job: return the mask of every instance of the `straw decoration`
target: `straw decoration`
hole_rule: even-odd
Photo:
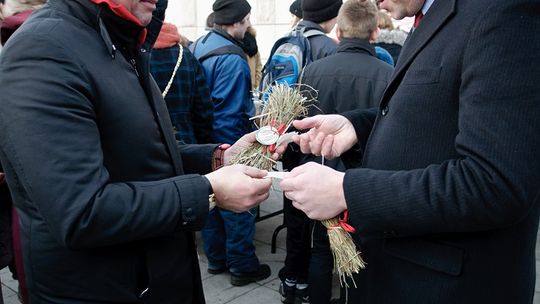
[[[307,110],[306,105],[307,99],[303,96],[299,86],[293,86],[291,87],[281,84],[270,87],[267,102],[260,114],[252,119],[259,119],[259,130],[257,136],[258,141],[252,144],[246,149],[238,154],[231,162],[233,164],[243,164],[265,170],[270,170],[275,163],[270,157],[281,140],[285,139],[288,136],[284,136],[294,120],[307,114]],[[271,138],[266,142],[261,138],[265,137],[262,133]]]
[[[348,211],[345,210],[343,220],[338,217],[321,221],[323,225],[327,228],[327,232],[332,253],[334,260],[334,273],[338,274],[341,286],[349,287],[346,280],[347,277],[351,278],[355,288],[357,287],[353,277],[353,273],[359,273],[360,270],[365,268],[365,264],[350,234],[351,233],[355,233],[355,229],[348,224]]]
[[[309,89],[301,92],[301,85],[288,86],[283,84],[279,84],[270,87],[266,94],[268,98],[260,114],[251,119],[259,121],[259,129],[257,135],[257,141],[235,156],[231,162],[233,164],[242,164],[270,171],[275,163],[270,157],[282,141],[289,142],[290,136],[286,133],[294,120],[307,115],[307,106],[314,106],[313,88],[303,85]],[[342,219],[338,217],[322,221],[323,225],[327,228],[330,245],[334,260],[334,273],[338,274],[342,286],[349,287],[346,281],[346,277],[351,278],[356,288],[352,273],[357,273],[366,266],[350,234],[355,232],[354,228],[348,224],[348,214],[346,210]],[[304,96],[310,96],[309,100]]]

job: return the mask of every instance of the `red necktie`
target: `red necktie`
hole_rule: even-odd
[[[423,14],[421,10],[415,15],[415,18],[413,26],[415,28],[417,28],[424,15]]]

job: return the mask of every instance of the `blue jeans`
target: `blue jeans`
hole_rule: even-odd
[[[233,273],[250,272],[258,270],[259,265],[259,261],[255,254],[255,247],[253,244],[253,239],[255,231],[255,215],[256,209],[252,209],[250,212],[237,213],[216,207],[209,212],[207,221],[205,226],[202,230],[202,235],[204,243],[204,250],[207,257],[210,269],[222,269],[226,268]]]

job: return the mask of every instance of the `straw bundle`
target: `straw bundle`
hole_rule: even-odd
[[[356,284],[353,278],[353,273],[358,273],[360,270],[365,268],[365,264],[350,234],[355,232],[354,228],[347,224],[348,218],[348,211],[345,211],[344,219],[335,218],[321,221],[322,223],[327,229],[330,245],[334,260],[334,273],[338,274],[341,286],[349,287],[346,280],[347,277],[351,278],[354,285],[356,288]]]
[[[260,118],[258,137],[257,135],[258,142],[255,142],[246,149],[238,154],[231,162],[234,164],[242,164],[266,170],[270,170],[275,162],[270,157],[276,148],[291,125],[293,120],[298,118],[307,114],[306,99],[302,94],[299,86],[294,86],[290,87],[286,85],[280,84],[271,87],[269,92],[268,100],[260,115],[253,118]],[[266,142],[264,136],[269,137]]]
[[[291,87],[281,84],[270,87],[268,100],[261,113],[252,119],[260,119],[257,141],[238,154],[230,163],[235,164],[242,164],[270,171],[275,161],[269,158],[277,146],[287,137],[285,133],[289,128],[294,120],[308,113],[307,108],[308,104],[313,105],[314,97],[308,99],[302,95],[312,96],[314,90],[308,87],[308,92],[302,92],[299,85]],[[334,218],[321,222],[327,227],[330,244],[334,259],[334,272],[338,274],[342,285],[348,286],[346,282],[346,277],[352,278],[352,273],[357,273],[366,266],[349,233],[353,233],[355,229],[347,224],[347,211],[344,219]]]

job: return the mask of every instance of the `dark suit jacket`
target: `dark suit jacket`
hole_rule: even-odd
[[[540,0],[436,0],[402,50],[395,72],[383,97],[376,120],[368,140],[363,160],[363,168],[350,170],[345,175],[344,188],[352,223],[363,240],[362,247],[368,268],[361,272],[356,281],[359,288],[349,290],[356,295],[354,303],[532,303],[535,284],[535,247],[539,216],[540,188],[540,52],[540,35],[531,29],[540,27]],[[371,127],[368,114],[358,112],[345,115],[354,123],[359,140],[365,140]]]
[[[98,22],[98,7],[86,0],[68,1],[50,0],[46,6],[35,13],[10,39],[0,56],[0,156],[21,222],[23,250],[31,303],[204,303],[193,232],[201,228],[207,216],[209,184],[205,178],[196,174],[210,171],[211,157],[215,145],[187,146],[177,147],[167,109],[159,90],[148,71],[149,48],[137,48],[131,59],[118,47],[114,50],[111,38],[113,28],[105,25],[111,15],[101,14],[104,23]],[[155,37],[157,33],[149,30],[147,37]]]

